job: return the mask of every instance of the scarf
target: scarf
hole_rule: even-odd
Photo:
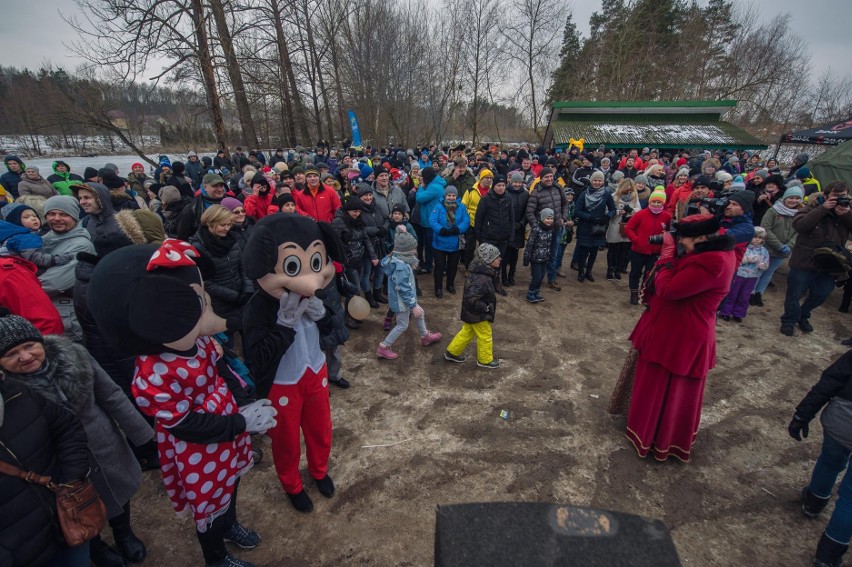
[[[633,200],[633,196],[632,192],[625,192],[620,198],[621,203],[630,204]]]
[[[219,257],[226,257],[236,242],[234,235],[229,231],[225,237],[220,237],[212,234],[206,226],[200,226],[198,233],[199,237],[203,245],[212,256]]]
[[[783,204],[783,200],[779,199],[772,207],[779,215],[784,216],[793,217],[798,211],[795,209],[791,209],[787,207]]]
[[[458,202],[456,201],[452,202],[452,203],[445,200],[443,204],[447,212],[447,218],[449,222],[449,226],[455,225],[455,216],[458,206]]]
[[[603,189],[603,187],[596,189],[590,185],[583,194],[585,207],[589,211],[597,207],[601,202],[606,193]]]

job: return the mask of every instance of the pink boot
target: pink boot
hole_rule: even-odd
[[[427,332],[427,334],[421,337],[421,342],[422,346],[427,346],[437,342],[442,338],[442,334],[438,332]]]
[[[384,346],[380,344],[376,351],[377,357],[392,360],[398,358],[398,354],[393,351],[390,346]]]

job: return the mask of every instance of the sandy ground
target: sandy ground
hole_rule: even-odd
[[[562,279],[563,291],[542,290],[547,301],[533,306],[523,300],[530,273],[524,269],[508,298],[500,298],[494,330],[496,355],[504,361],[499,370],[478,369],[470,358],[464,366],[444,361],[441,353],[459,327],[460,295],[432,298],[431,276],[420,276],[428,325],[445,334],[441,343],[421,348],[413,327],[397,342],[398,361],[379,361],[373,352],[383,333],[376,309],[362,329],[354,332],[344,352],[344,375],[354,384],[348,391],[331,390],[335,441],[329,466],[338,489],[332,500],[323,498],[309,479],[303,460],[303,476],[316,508],[310,515],[292,509],[275,476],[267,439],[262,441],[267,456],[241,483],[238,518],[262,535],[261,547],[234,554],[258,565],[431,565],[433,558],[435,511],[437,504],[491,501],[556,502],[604,508],[662,519],[669,528],[684,565],[808,565],[833,503],[818,521],[805,518],[798,508],[799,493],[809,477],[821,444],[822,428],[815,419],[809,440],[797,444],[785,432],[794,408],[827,365],[845,351],[838,341],[852,334],[852,321],[838,312],[839,290],[813,315],[814,334],[787,338],[778,332],[784,289],[784,272],[775,276],[777,287],[767,290],[764,309],[752,307],[744,324],[718,323],[719,361],[708,378],[701,426],[690,464],[639,459],[623,433],[624,418],[610,416],[604,410],[628,347],[626,339],[642,308],[629,306],[626,278],[617,283],[604,280],[605,267],[599,258],[597,283],[577,283],[574,271]],[[191,522],[174,518],[157,471],[148,473],[134,502],[135,530],[149,546],[147,565],[203,565]],[[500,419],[500,410],[510,411],[509,420]]]

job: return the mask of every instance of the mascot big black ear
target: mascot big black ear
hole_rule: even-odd
[[[316,221],[297,214],[281,213],[266,216],[255,224],[243,254],[243,264],[246,275],[249,279],[256,280],[274,271],[278,260],[279,246],[291,241],[305,250],[314,241],[319,240],[323,242],[328,258],[340,262],[344,261],[343,244],[330,224]]]
[[[107,255],[100,260],[93,272],[87,293],[89,309],[103,335],[116,350],[128,355],[158,354],[165,350],[164,344],[186,335],[197,325],[202,315],[202,302],[192,285],[200,286],[202,282],[197,264],[181,256],[181,262],[172,267],[149,270],[153,257],[171,258],[171,253],[154,244],[125,246]]]
[[[273,219],[274,215],[269,215],[258,222],[252,231],[243,254],[243,265],[246,277],[252,280],[257,280],[273,270],[278,257],[278,242],[273,231],[266,219]]]

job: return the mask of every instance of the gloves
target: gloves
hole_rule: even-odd
[[[662,252],[661,250],[660,260],[670,260],[674,258],[676,253],[676,243],[674,237],[668,232],[664,232],[663,237]]]
[[[418,319],[422,318],[424,315],[424,311],[422,307],[418,305],[416,305],[412,308],[411,312],[414,317]]]
[[[449,234],[454,235],[459,235],[460,233],[458,226],[454,225],[448,230],[450,230]]]
[[[808,422],[795,414],[788,426],[788,432],[792,438],[798,441],[802,441],[802,437],[808,438],[809,428]]]
[[[451,234],[452,234],[449,229],[445,228],[441,228],[439,231],[439,235],[443,236],[447,236]]]
[[[318,321],[325,315],[326,309],[321,299],[315,296],[306,300],[307,305],[304,313],[313,321]]]
[[[790,247],[787,245],[785,245],[781,247],[779,251],[786,256],[789,256],[792,252]]]
[[[76,254],[68,253],[67,254],[63,254],[56,256],[54,262],[56,266],[60,266],[65,265],[75,259]]]
[[[253,434],[258,433],[263,434],[276,425],[277,421],[274,419],[277,414],[277,410],[272,406],[272,402],[268,399],[261,399],[239,409],[240,413],[244,418],[246,422],[246,432]]]
[[[303,300],[298,294],[291,292],[284,292],[279,302],[280,307],[277,316],[277,324],[286,327],[293,328],[298,321],[307,309],[308,303],[307,299]]]

